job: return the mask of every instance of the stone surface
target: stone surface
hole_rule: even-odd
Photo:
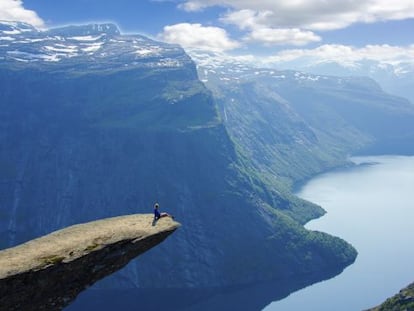
[[[72,226],[6,250],[0,251],[0,310],[60,310],[67,305],[82,291],[100,279],[124,267],[129,261],[158,244],[179,227],[179,224],[168,217],[161,219],[155,223],[151,214],[116,217]]]

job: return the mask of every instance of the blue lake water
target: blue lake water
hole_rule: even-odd
[[[297,311],[301,310],[314,311],[345,311],[362,310],[377,305],[397,292],[403,287],[414,281],[414,246],[412,242],[414,235],[414,157],[390,156],[352,158],[358,165],[353,168],[324,174],[313,179],[304,186],[297,195],[320,205],[329,213],[321,218],[308,223],[307,228],[326,232],[340,237],[353,244],[359,253],[356,262],[338,276],[297,291],[311,281],[301,279],[253,285],[230,290],[164,290],[160,291],[135,289],[127,290],[89,290],[82,293],[74,303],[65,310],[72,311],[87,311],[91,310],[110,311],[116,310],[131,311],[139,309],[150,311],[166,310],[183,311],[239,310],[248,311]],[[317,282],[321,278],[312,280]],[[160,292],[163,297],[160,301]]]
[[[285,299],[271,303],[263,310],[267,311],[328,310],[344,311],[361,310],[377,305],[396,293],[403,287],[414,281],[414,246],[413,242],[414,232],[414,157],[398,156],[353,157],[352,159],[358,166],[351,169],[327,173],[312,179],[297,193],[300,197],[321,205],[328,213],[321,218],[310,222],[306,225],[307,229],[322,231],[341,237],[353,245],[358,251],[357,261],[341,274],[329,280],[315,284],[292,294]]]

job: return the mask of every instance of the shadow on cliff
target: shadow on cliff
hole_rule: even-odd
[[[120,310],[127,311],[144,310],[148,311],[165,310],[209,311],[214,310],[218,311],[237,310],[261,310],[270,303],[284,298],[296,291],[315,283],[332,277],[338,274],[338,271],[331,271],[323,276],[319,275],[307,275],[301,278],[281,280],[264,283],[253,284],[248,286],[230,288],[214,289],[141,289],[119,290],[103,290],[99,289],[86,291],[80,295],[76,301],[65,309],[67,311],[77,311],[96,310],[105,311]]]

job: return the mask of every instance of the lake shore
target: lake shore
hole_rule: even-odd
[[[330,280],[316,284],[293,294],[285,299],[271,304],[263,310],[269,311],[284,310],[282,311],[296,310],[304,305],[311,306],[316,310],[362,310],[377,305],[412,281],[413,276],[407,274],[407,268],[414,259],[414,251],[406,247],[408,242],[407,238],[414,234],[410,221],[414,216],[414,210],[409,205],[412,200],[412,186],[414,182],[414,156],[383,156],[353,157],[354,165],[347,169],[339,169],[317,176],[302,187],[298,193],[300,197],[322,206],[328,213],[322,217],[311,221],[306,225],[307,229],[322,231],[342,238],[351,243],[360,252],[356,262],[339,275]]]

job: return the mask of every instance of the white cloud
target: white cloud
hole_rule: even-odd
[[[316,42],[321,40],[321,38],[310,31],[304,31],[296,28],[290,29],[259,28],[257,29],[253,29],[245,38],[246,41],[255,41],[263,43],[265,45],[295,45],[299,46],[301,45],[305,45],[311,42]]]
[[[256,12],[249,9],[241,10],[230,13],[221,19],[222,22],[229,24],[235,24],[242,30],[247,30],[248,33],[244,39],[250,42],[259,42],[267,46],[272,45],[305,45],[311,42],[316,42],[321,41],[321,37],[310,31],[302,30],[298,28],[272,28],[266,26],[267,19],[271,18],[275,14],[270,11]]]
[[[34,26],[39,28],[43,28],[44,24],[43,20],[39,17],[35,11],[25,9],[23,5],[23,0],[0,0],[0,20],[7,21],[16,21],[28,23]]]
[[[306,66],[312,66],[324,63],[334,62],[346,67],[353,67],[358,66],[358,63],[365,61],[374,61],[380,64],[397,66],[401,64],[408,63],[414,65],[414,45],[406,46],[394,46],[386,45],[368,45],[364,47],[358,48],[350,46],[340,45],[323,45],[313,49],[292,49],[282,51],[273,56],[265,58],[261,58],[263,64],[276,66],[288,63],[295,63],[306,64]]]
[[[189,1],[178,5],[178,7],[186,11],[191,12],[199,11],[207,7],[208,5],[207,6],[202,4],[197,1]]]
[[[158,38],[164,41],[171,43],[179,44],[184,48],[198,49],[218,52],[235,49],[240,46],[240,43],[229,38],[227,33],[223,28],[208,26],[203,26],[200,24],[181,23],[179,24],[165,26],[162,33],[158,35]]]
[[[268,10],[259,12],[249,9],[244,9],[242,10],[234,11],[227,14],[220,20],[225,23],[237,25],[242,30],[248,29],[252,29],[256,28],[260,25],[265,26],[267,21],[274,13]]]
[[[221,22],[234,25],[246,33],[245,40],[261,43],[265,45],[281,44],[298,45],[304,45],[308,43],[320,41],[321,37],[314,33],[314,31],[325,31],[345,28],[356,23],[371,23],[390,20],[400,20],[414,17],[414,0],[366,0],[362,1],[354,0],[239,0],[182,0],[180,7],[188,11],[196,11],[212,6],[222,6],[229,9],[221,18]]]
[[[256,20],[255,23],[264,25],[268,28],[301,28],[311,30],[330,30],[343,28],[358,22],[367,23],[389,20],[399,20],[414,17],[414,0],[367,0],[363,1],[349,0],[276,0],[188,0],[181,3],[181,8],[185,9],[189,11],[202,9],[211,6],[222,6],[232,8],[228,16],[228,21],[235,14],[243,10],[249,10],[254,11],[261,20]],[[242,29],[251,21],[240,19],[234,23]],[[265,20],[260,15],[264,12],[271,12],[271,14],[267,14]]]

